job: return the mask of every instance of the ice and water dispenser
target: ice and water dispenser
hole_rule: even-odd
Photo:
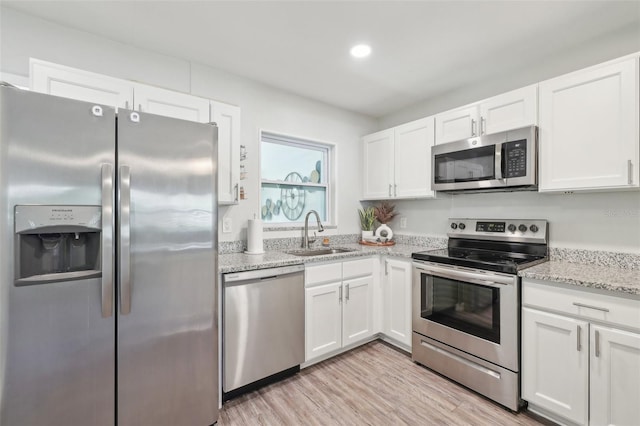
[[[15,209],[16,257],[16,285],[30,285],[101,277],[100,257],[101,253],[101,206],[88,206],[16,205]]]

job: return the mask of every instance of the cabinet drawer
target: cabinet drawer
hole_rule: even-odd
[[[343,264],[343,268],[342,272],[343,274],[342,278],[345,279],[355,278],[356,277],[369,275],[373,274],[374,268],[374,258],[364,258],[366,259],[361,259],[349,261],[345,261]]]
[[[522,301],[523,305],[549,311],[555,311],[589,319],[597,320],[613,324],[625,326],[640,330],[640,300],[592,292],[587,289],[583,290],[570,288],[561,283],[524,279]]]
[[[335,262],[337,263],[332,263],[310,266],[305,266],[305,286],[307,287],[323,283],[342,281],[342,262]]]

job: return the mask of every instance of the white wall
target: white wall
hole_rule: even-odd
[[[284,134],[336,144],[338,154],[337,169],[339,175],[337,191],[337,205],[338,229],[326,233],[356,233],[360,230],[356,212],[360,190],[360,137],[375,130],[378,122],[372,118],[356,114],[284,92],[244,78],[202,65],[144,50],[49,22],[5,8],[0,8],[0,72],[15,76],[28,76],[28,60],[32,57],[121,78],[135,80],[240,106],[242,110],[242,143],[247,146],[248,155],[247,162],[248,180],[243,181],[248,199],[235,206],[220,206],[220,222],[224,216],[231,217],[233,231],[227,234],[219,233],[221,242],[245,239],[247,220],[259,212],[259,129],[265,129]],[[300,236],[300,231],[266,233],[264,237]]]
[[[388,128],[474,102],[512,90],[532,84],[593,65],[640,51],[640,28],[634,25],[622,28],[606,37],[592,40],[588,43],[580,45],[560,54],[546,58],[546,60],[533,62],[517,72],[510,72],[506,73],[496,68],[494,77],[480,84],[460,87],[455,90],[436,97],[430,98],[380,118],[380,129]]]
[[[400,232],[405,233],[445,236],[448,217],[517,218],[537,218],[550,220],[550,242],[552,246],[640,253],[640,191],[582,194],[540,194],[535,192],[445,195],[440,200],[404,201],[396,203],[396,210],[407,219],[407,229],[399,229],[399,217],[393,220],[392,226]],[[615,58],[640,51],[640,29],[634,26],[581,46],[575,46],[572,50],[543,62],[533,64],[519,73],[504,75],[497,70],[494,79],[473,87],[462,87],[455,91],[436,98],[429,99],[380,119],[380,130],[463,105]]]
[[[550,246],[559,247],[614,251],[640,254],[640,192],[634,191],[585,194],[542,194],[535,192],[517,192],[449,195],[445,194],[435,200],[415,200],[396,202],[396,210],[399,214],[390,225],[399,233],[417,234],[425,234],[444,237],[447,231],[447,218],[501,218],[546,219],[550,224]],[[407,217],[407,229],[399,229],[400,217]]]

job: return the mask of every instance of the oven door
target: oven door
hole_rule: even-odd
[[[517,373],[518,367],[519,288],[518,276],[426,262],[413,262],[413,298],[412,319],[413,331],[511,370]]]

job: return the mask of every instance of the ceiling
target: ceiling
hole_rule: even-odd
[[[637,27],[640,35],[640,1],[302,1],[54,1],[1,1],[5,6],[61,24],[145,49],[222,69],[290,92],[374,117],[384,116],[425,99],[489,79],[498,68],[503,72],[516,72],[545,59],[623,28]],[[369,58],[357,60],[350,57],[349,50],[352,45],[363,42],[371,44],[373,51]]]

